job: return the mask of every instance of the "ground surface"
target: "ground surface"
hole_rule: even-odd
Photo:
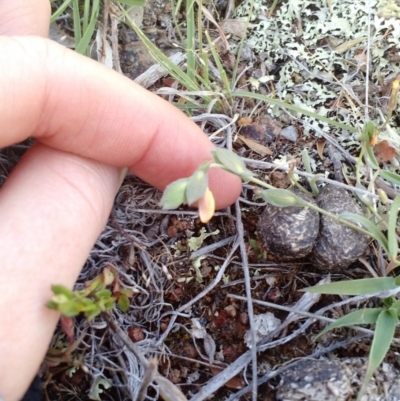
[[[288,311],[276,309],[280,305],[291,307],[305,297],[299,289],[315,284],[328,275],[305,259],[284,263],[272,259],[258,248],[257,224],[265,205],[254,197],[251,185],[244,185],[242,196],[236,206],[217,213],[208,225],[201,224],[195,212],[186,208],[166,213],[159,208],[160,193],[132,176],[128,176],[119,193],[107,226],[97,242],[82,272],[77,289],[108,265],[117,268],[122,283],[135,291],[128,314],[114,310],[113,318],[148,359],[158,358],[159,372],[180,388],[188,400],[203,400],[202,391],[209,391],[213,400],[251,400],[250,387],[241,395],[234,395],[253,381],[251,355],[247,346],[251,315],[246,297],[246,275],[248,271],[254,315],[264,317],[256,332],[262,348],[257,355],[258,400],[266,401],[280,399],[325,400],[331,393],[332,399],[349,400],[354,399],[362,372],[361,363],[356,363],[350,386],[340,397],[322,381],[323,391],[297,397],[277,388],[285,384],[285,367],[294,372],[296,363],[319,357],[331,360],[347,357],[367,357],[371,338],[350,329],[336,330],[315,343],[314,338],[326,324],[301,317],[288,321]],[[363,121],[365,94],[365,58],[368,14],[367,1],[310,1],[283,1],[268,15],[272,2],[254,2],[255,12],[239,66],[243,74],[237,83],[240,89],[268,94],[314,111],[321,115],[355,126]],[[295,166],[302,172],[301,151],[308,149],[313,174],[320,173],[331,179],[347,177],[347,184],[353,186],[354,158],[359,154],[357,135],[304,115],[284,111],[280,108],[252,100],[237,100],[233,111],[253,120],[228,127],[212,140],[218,145],[232,147],[237,154],[254,161],[248,165],[263,179],[278,187],[287,187],[287,175],[278,168]],[[76,320],[76,339],[84,332],[83,340],[67,361],[52,367],[44,367],[42,375],[48,400],[121,400],[136,399],[145,370],[100,316],[89,324],[83,319]],[[370,118],[379,120],[381,111],[385,115],[390,84],[399,72],[400,6],[395,2],[371,1],[371,15]],[[156,44],[170,55],[176,38],[172,29],[171,4],[162,0],[153,0],[145,10],[143,24]],[[123,72],[134,79],[152,64],[145,49],[135,38],[127,40],[123,31],[120,62]],[[331,281],[370,277],[365,262],[380,275],[382,267],[377,261],[374,248],[369,247],[363,263],[357,262],[344,270],[332,270]],[[228,18],[227,32],[247,14],[249,3],[244,3],[235,13],[229,12],[229,5],[222,1],[208,4],[210,10],[219,21]],[[234,113],[221,120],[204,113],[195,116],[209,135],[231,121]],[[399,126],[399,115],[395,113],[381,139],[396,154],[400,143],[394,134]],[[337,297],[324,296],[310,300],[301,310],[316,312],[341,300]],[[353,304],[329,308],[324,316],[336,318],[352,310]],[[400,369],[397,349],[393,348],[386,358],[389,369]],[[388,390],[378,379],[370,399],[380,400]],[[52,346],[63,350],[67,345],[64,335],[57,331]],[[228,72],[236,60],[231,51],[221,51]],[[383,156],[387,168],[396,172],[396,158]],[[311,369],[323,377],[325,368],[337,377],[337,372],[320,364]],[[158,388],[151,384],[147,399],[159,399]],[[238,369],[225,381],[219,373],[226,368]],[[165,78],[154,85],[153,90],[172,82]],[[238,36],[230,39],[233,50],[239,43]],[[241,125],[244,138],[243,142],[236,137]],[[290,135],[280,131],[284,127],[291,127]],[[356,306],[374,305],[375,299]],[[334,164],[339,153],[339,169]],[[300,177],[300,183],[307,187],[307,182]],[[337,47],[347,43],[344,50]],[[211,35],[217,36],[211,26]]]

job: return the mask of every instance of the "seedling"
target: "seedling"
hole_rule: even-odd
[[[101,274],[91,281],[86,284],[86,289],[73,291],[62,285],[53,285],[52,288],[54,295],[47,304],[47,306],[60,312],[62,316],[62,328],[70,340],[73,339],[73,323],[71,318],[82,313],[89,321],[92,320],[101,313],[107,311],[112,310],[117,303],[119,307],[124,313],[129,310],[130,301],[129,300],[134,294],[133,290],[121,286],[116,269],[111,267],[106,267]]]

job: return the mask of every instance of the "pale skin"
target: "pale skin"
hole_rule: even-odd
[[[51,295],[51,284],[60,283],[72,287],[91,249],[106,222],[120,184],[122,168],[126,166],[144,180],[162,190],[172,181],[190,175],[202,161],[209,159],[213,146],[197,126],[171,105],[103,66],[47,40],[50,7],[48,0],[0,0],[0,104],[0,148],[19,142],[31,136],[39,140],[26,154],[0,190],[0,356],[0,397],[7,401],[19,400],[25,392],[43,360],[59,315],[44,306]],[[234,202],[240,192],[240,179],[220,170],[213,170],[210,179],[210,186],[216,200],[217,208],[223,208]]]

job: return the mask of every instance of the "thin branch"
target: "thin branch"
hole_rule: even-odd
[[[257,385],[256,381],[257,373],[257,353],[256,348],[255,329],[254,316],[251,292],[251,287],[247,253],[246,247],[244,241],[244,230],[242,221],[241,216],[241,210],[239,201],[238,199],[235,203],[237,233],[239,238],[240,244],[240,248],[244,277],[246,296],[248,313],[250,326],[251,342],[252,373],[253,379],[253,384],[252,395],[253,401],[257,401]]]

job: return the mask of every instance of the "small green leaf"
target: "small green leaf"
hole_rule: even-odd
[[[382,308],[370,308],[366,309],[358,310],[348,314],[338,319],[334,322],[328,326],[321,332],[317,335],[316,339],[320,337],[330,330],[341,327],[348,326],[364,324],[372,324],[376,323],[379,315],[384,309]]]
[[[324,178],[324,175],[322,174],[316,174],[314,177],[308,180],[313,194],[314,196],[318,196],[319,195],[319,191],[316,183],[320,178]]]
[[[51,300],[47,302],[46,305],[48,308],[57,310],[58,306],[58,303],[52,300]]]
[[[92,7],[92,11],[91,15],[90,22],[78,43],[77,44],[75,48],[75,51],[79,53],[84,54],[87,50],[91,39],[95,30],[97,22],[100,9],[100,0],[93,0]]]
[[[74,299],[74,296],[72,291],[68,288],[62,285],[53,285],[51,288],[54,294],[57,295],[62,295],[68,299],[70,300]]]
[[[52,23],[57,20],[58,17],[62,15],[65,10],[69,7],[72,0],[65,0],[56,10],[52,15],[50,21],[50,23]]]
[[[160,202],[163,209],[175,209],[181,205],[187,203],[186,194],[186,190],[189,180],[188,178],[184,178],[173,182],[167,186],[164,192]]]
[[[253,249],[254,251],[258,256],[261,252],[262,254],[262,251],[257,240],[253,239],[250,239],[249,242],[250,245]]]
[[[77,316],[80,312],[81,314],[82,310],[79,304],[73,301],[65,303],[61,304],[60,303],[56,309],[63,315],[67,317],[72,317]]]
[[[128,312],[130,306],[130,302],[128,297],[124,295],[120,295],[118,298],[118,305],[122,312],[126,313],[127,312]]]
[[[369,139],[373,138],[373,137],[375,134],[375,124],[371,121],[369,121],[365,123],[363,127],[363,132],[368,138]]]
[[[397,195],[394,200],[390,208],[388,222],[388,234],[387,232],[388,240],[388,250],[389,250],[388,254],[391,260],[396,260],[398,253],[398,244],[396,232],[397,219],[398,215],[398,211],[400,207],[400,195]]]
[[[101,308],[96,305],[94,305],[94,307],[90,310],[86,312],[85,311],[85,316],[89,321],[94,319],[96,317],[102,312]]]
[[[360,401],[367,388],[369,382],[377,368],[379,367],[386,355],[390,347],[390,345],[393,339],[397,320],[390,311],[382,311],[379,315],[376,324],[375,331],[370,351],[367,372],[360,391],[357,397],[357,401]]]
[[[104,302],[103,309],[103,311],[105,311],[113,309],[115,305],[115,299],[116,298],[112,297],[110,298]]]
[[[360,295],[373,294],[378,292],[396,289],[397,287],[394,277],[383,277],[379,278],[360,279],[324,284],[306,288],[300,291],[315,293],[341,295]]]
[[[262,191],[260,195],[265,201],[277,207],[291,207],[289,206],[304,207],[306,203],[300,198],[290,191],[286,189],[270,189]]]
[[[388,242],[386,238],[382,233],[377,226],[365,217],[354,213],[343,213],[338,217],[348,220],[357,222],[361,224],[369,233],[375,240],[377,240],[387,253],[389,253],[388,246]]]
[[[134,291],[132,289],[128,288],[120,288],[119,293],[126,296],[126,297],[131,298],[133,297],[134,293]]]
[[[387,180],[397,185],[400,185],[400,175],[397,174],[393,172],[385,170],[381,170],[379,173],[380,177]]]
[[[301,151],[302,160],[304,168],[305,169],[307,173],[312,174],[312,172],[310,160],[309,154],[307,150],[308,149],[303,149],[302,153]]]
[[[379,165],[376,159],[372,146],[370,145],[369,141],[365,141],[365,146],[368,156],[368,161],[371,166],[374,170],[378,170],[379,169]]]
[[[207,170],[209,169],[199,168],[192,175],[189,179],[186,189],[186,194],[187,204],[191,205],[198,200],[203,196],[208,186],[208,177]]]
[[[106,297],[108,298],[101,298],[95,301],[96,308],[100,308],[101,311],[105,311],[105,310],[109,309],[109,305],[114,305],[115,303],[115,298],[111,297]],[[94,309],[93,307],[90,309]]]
[[[226,149],[221,148],[217,148],[217,149],[211,152],[214,158],[215,162],[216,162],[222,165],[229,171],[239,176],[244,180],[249,180],[255,175],[251,171],[247,169],[245,164],[239,156],[232,152]]]
[[[109,268],[104,268],[103,273],[102,271],[103,282],[105,286],[111,285],[114,281],[116,277],[115,276],[113,271]]]
[[[95,306],[97,301],[94,300],[90,298],[85,298],[77,300],[74,301],[79,307],[81,311],[85,312],[93,310],[96,306]]]
[[[75,294],[80,296],[81,297],[86,297],[96,291],[99,291],[105,288],[105,287],[102,274],[101,274],[97,276],[92,280],[85,283],[85,288],[84,289],[79,291],[75,291]]]
[[[98,290],[95,295],[97,299],[105,299],[111,297],[112,294],[110,290],[106,289],[103,290],[99,291]]]
[[[51,298],[51,302],[55,305],[56,305],[56,310],[59,304],[60,305],[70,302],[74,302],[74,300],[67,297],[63,294],[58,294],[60,295],[55,295]]]

